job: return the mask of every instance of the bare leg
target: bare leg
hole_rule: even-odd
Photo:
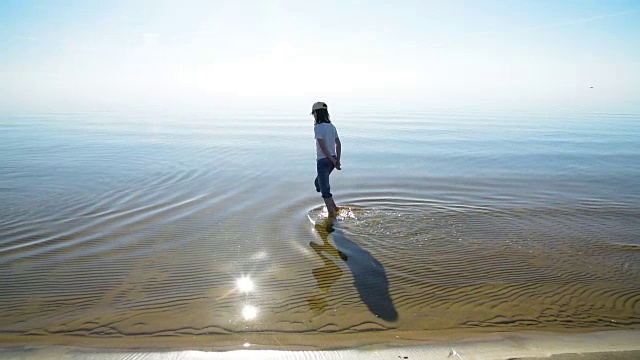
[[[339,210],[338,206],[335,203],[332,197],[328,197],[330,198],[324,198],[324,201],[327,208],[327,210],[330,216],[335,216],[336,214]]]

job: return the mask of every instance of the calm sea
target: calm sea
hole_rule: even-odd
[[[314,188],[315,152],[312,117],[303,113],[236,111],[173,115],[133,112],[56,113],[0,117],[0,344],[75,344],[119,347],[129,339],[138,347],[239,347],[254,344],[275,348],[356,346],[363,344],[429,340],[459,334],[501,331],[585,331],[640,328],[640,113],[591,113],[574,111],[524,112],[477,111],[331,112],[343,145],[343,170],[332,173],[332,191],[342,211],[336,222],[326,219]]]

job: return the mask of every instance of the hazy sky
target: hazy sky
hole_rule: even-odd
[[[434,106],[505,105],[600,105],[614,108],[640,102],[640,1],[592,0],[539,0],[335,1],[317,2],[297,0],[169,1],[99,0],[57,1],[1,0],[0,5],[0,108],[39,109],[133,106],[206,107],[308,103],[318,99],[336,103]]]

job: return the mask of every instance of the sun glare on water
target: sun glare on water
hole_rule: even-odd
[[[243,293],[249,293],[253,291],[255,287],[253,281],[248,277],[244,277],[237,279],[236,284],[238,290]]]
[[[258,308],[254,306],[250,305],[245,305],[242,310],[242,315],[245,320],[252,320],[256,318],[258,313]]]

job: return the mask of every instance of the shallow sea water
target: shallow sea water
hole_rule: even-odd
[[[569,111],[522,113],[491,111],[355,112],[331,113],[343,144],[343,170],[332,173],[332,191],[342,210],[337,220],[327,219],[313,186],[315,154],[311,117],[298,114],[241,110],[208,114],[168,114],[108,112],[0,116],[0,343],[93,344],[117,347],[125,339],[134,339],[137,347],[240,347],[253,344],[282,349],[311,344],[316,348],[444,339],[451,334],[531,330],[542,331],[634,330],[640,326],[640,113],[592,113]]]

